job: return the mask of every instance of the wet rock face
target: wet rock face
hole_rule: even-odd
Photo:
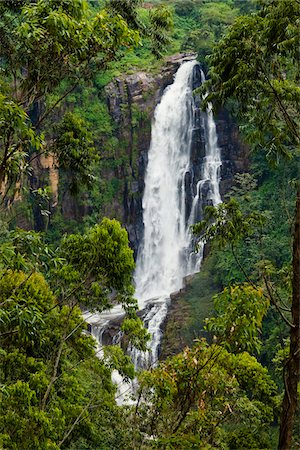
[[[182,62],[194,59],[196,55],[191,53],[175,55],[169,58],[159,74],[153,74],[145,72],[139,72],[117,78],[106,87],[107,104],[110,114],[116,125],[116,131],[119,141],[123,143],[122,151],[126,152],[129,163],[126,168],[122,167],[110,175],[121,179],[123,184],[122,203],[117,211],[110,211],[108,215],[113,215],[120,219],[126,226],[132,248],[136,255],[138,247],[143,235],[143,220],[142,199],[144,188],[144,181],[148,158],[148,153],[151,137],[151,124],[156,106],[159,102],[166,87],[172,83],[176,72]],[[227,112],[222,110],[215,119],[218,136],[218,144],[221,150],[222,159],[220,192],[222,197],[230,189],[233,177],[236,172],[246,171],[248,166],[247,148],[240,140],[237,128]],[[205,154],[205,139],[203,127],[201,121],[201,101],[200,94],[195,94],[196,109],[191,152],[191,167],[190,172],[186,174],[185,182],[187,195],[186,200],[186,215],[190,213],[192,198],[196,190],[196,183],[201,177],[201,168]],[[195,89],[201,85],[201,72],[199,66],[195,66],[193,88]]]
[[[107,95],[107,101],[109,112],[117,125],[123,124],[130,119],[130,114],[124,114],[124,107],[131,106],[138,108],[140,113],[146,113],[152,121],[154,111],[162,96],[164,89],[173,82],[174,76],[179,67],[182,63],[196,58],[196,54],[192,53],[184,53],[169,57],[166,61],[165,65],[158,74],[153,74],[145,72],[139,72],[129,75],[124,75],[117,78],[106,86],[105,90]]]
[[[222,163],[221,172],[220,193],[222,197],[229,191],[232,185],[233,178],[236,173],[246,172],[249,168],[249,149],[246,144],[242,142],[237,126],[226,110],[222,109],[216,117],[216,125],[218,137],[218,144],[221,150]]]

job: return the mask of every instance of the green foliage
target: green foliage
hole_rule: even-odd
[[[83,236],[73,235],[65,239],[59,251],[50,250],[45,244],[40,234],[19,230],[11,232],[4,229],[1,234],[1,247],[0,300],[1,307],[0,322],[0,398],[0,442],[3,447],[9,449],[46,449],[68,448],[70,444],[83,442],[91,449],[127,448],[125,415],[116,407],[114,399],[115,388],[110,379],[112,368],[118,368],[125,378],[134,377],[133,365],[120,348],[110,348],[105,363],[96,357],[94,348],[95,342],[86,332],[86,324],[76,303],[82,299],[78,292],[85,276],[85,284],[80,293],[86,295],[90,292],[91,302],[98,300],[99,310],[106,308],[101,296],[104,289],[113,301],[122,301],[129,314],[125,328],[133,341],[141,346],[146,333],[141,326],[141,321],[135,318],[134,312],[136,305],[132,297],[131,279],[133,266],[132,252],[128,247],[127,235],[117,222],[107,219]],[[45,271],[49,280],[48,284],[42,274],[36,270]],[[56,296],[50,290],[49,283],[55,290]]]
[[[194,0],[186,2],[175,2],[175,14],[180,17],[175,17],[176,35],[180,34],[182,29],[186,28],[186,32],[181,36],[181,50],[190,50],[195,51],[198,55],[198,60],[205,66],[205,57],[211,53],[215,44],[219,41],[220,37],[224,34],[228,25],[232,24],[234,20],[238,15],[239,11],[232,2],[222,1],[205,2]]]
[[[238,114],[243,121],[243,130],[253,147],[264,148],[269,159],[277,161],[280,154],[290,157],[296,153],[299,142],[299,98],[300,92],[297,83],[297,75],[293,67],[298,58],[298,46],[299,30],[297,25],[299,5],[296,0],[283,0],[279,2],[272,2],[262,1],[260,10],[255,14],[238,18],[227,34],[219,43],[210,59],[211,68],[210,73],[211,79],[206,85],[211,92],[206,99],[206,103],[214,99],[216,106],[224,103],[229,97],[238,101]]]
[[[103,81],[101,73],[94,81],[93,86],[79,85],[75,91],[66,98],[66,103],[62,108],[72,109],[75,115],[86,121],[86,125],[90,133],[93,130],[93,137],[94,141],[104,140],[106,136],[110,137],[114,130],[111,116],[109,114],[106,102],[106,99],[101,90],[103,86],[99,86]],[[51,101],[52,104],[59,98],[65,87],[61,86]],[[105,84],[111,81],[111,74],[106,73],[108,80]]]
[[[130,318],[125,318],[121,326],[121,331],[125,334],[126,338],[131,346],[133,346],[137,349],[143,351],[147,351],[147,343],[150,338],[149,334],[145,328],[141,319],[134,317]]]
[[[31,349],[36,346],[40,346],[43,335],[44,320],[40,310],[45,311],[53,301],[46,284],[40,275],[34,274],[27,276],[22,272],[17,272],[7,271],[2,274],[1,287],[1,303],[2,307],[0,319],[4,342],[4,345],[12,345],[26,349]]]
[[[2,224],[3,228],[2,232],[3,234],[2,239],[0,239],[0,270],[20,270],[28,274],[31,274],[37,271],[43,272],[47,274],[51,269],[57,267],[61,264],[61,260],[49,246],[45,242],[41,233],[37,233],[33,231],[26,231],[18,228],[11,231],[6,230]]]
[[[211,90],[204,102],[214,101],[217,106],[223,105],[228,98],[238,102],[238,114],[243,121],[243,131],[251,143],[253,148],[265,150],[268,160],[277,163],[283,155],[286,159],[294,157],[298,163],[300,138],[299,132],[300,118],[299,75],[294,66],[298,64],[299,48],[299,2],[295,0],[270,1],[262,0],[258,12],[238,19],[215,49],[211,59],[212,68],[210,72],[211,78],[207,85]],[[300,378],[299,337],[299,251],[299,223],[300,201],[299,169],[296,177],[298,188],[294,221],[293,243],[291,308],[278,290],[274,288],[265,263],[260,274],[270,299],[283,321],[289,326],[290,336],[290,354],[284,368],[285,374],[285,391],[283,399],[279,438],[279,448],[292,448],[293,426],[295,421],[297,406],[297,387]]]
[[[258,286],[265,285],[261,277],[264,276],[273,296],[283,309],[287,309],[290,303],[291,295],[291,239],[289,234],[294,210],[294,203],[295,187],[289,180],[294,178],[297,174],[297,164],[290,162],[281,163],[276,169],[270,169],[267,165],[264,155],[252,155],[251,168],[253,175],[247,174],[239,174],[235,179],[235,183],[230,193],[239,203],[239,210],[246,216],[256,210],[265,217],[264,224],[259,233],[255,232],[251,236],[234,241],[232,249],[231,244],[219,251],[214,245],[212,250],[214,262],[207,277],[214,278],[216,283],[220,285],[220,290],[226,286],[250,281]],[[288,332],[287,326],[280,317],[275,307],[271,305],[263,321],[261,339],[263,343],[259,358],[268,368],[277,384],[282,388],[282,376],[279,375],[278,368],[273,361],[278,350],[283,348]],[[264,294],[269,295],[265,287]]]
[[[29,70],[22,79],[22,90],[27,93],[33,86],[37,86],[37,92],[31,101],[35,100],[58,84],[63,78],[83,76],[87,68],[86,63],[94,58],[98,68],[103,67],[111,60],[116,57],[112,54],[117,52],[121,45],[128,46],[137,44],[138,37],[136,32],[129,29],[125,21],[118,17],[113,18],[106,13],[98,14],[92,18],[88,10],[86,2],[69,0],[59,4],[55,1],[49,1],[45,2],[41,0],[35,5],[30,5],[22,11],[20,26],[15,30],[16,39],[21,42],[20,47],[16,47],[20,59],[18,63],[19,67],[25,63]],[[39,83],[39,77],[45,74],[43,84]],[[49,73],[49,66],[54,69]],[[11,65],[14,60],[11,54]]]
[[[60,103],[84,81],[90,79],[94,73],[106,70],[108,63],[117,59],[127,50],[139,44],[139,35],[136,27],[132,28],[129,19],[104,10],[95,14],[85,0],[66,0],[62,2],[40,0],[35,3],[21,3],[15,8],[11,8],[6,2],[1,4],[3,15],[0,25],[1,41],[0,49],[1,59],[1,93],[0,120],[5,131],[0,147],[0,185],[5,179],[6,185],[2,193],[6,198],[10,186],[14,188],[17,181],[24,183],[19,174],[30,164],[28,153],[41,148],[41,127],[51,114]],[[57,144],[60,163],[63,155],[66,163],[66,153],[76,157],[73,165],[72,188],[79,182],[88,182],[89,178],[83,169],[88,155],[90,160],[94,156],[91,143],[87,144],[91,137],[84,136],[83,125],[66,115],[65,122],[55,128],[63,134]],[[76,128],[78,142],[66,142],[66,132],[70,132],[71,125]],[[91,121],[98,123],[97,117],[104,114],[96,108],[90,112]],[[51,101],[44,102],[47,97],[59,90],[59,95]],[[37,108],[37,102],[43,100],[43,108]],[[131,4],[130,7],[134,15],[136,5]]]
[[[100,310],[107,308],[112,302],[121,303],[129,312],[136,307],[136,302],[133,298],[132,274],[134,266],[133,253],[128,246],[128,238],[127,233],[116,220],[103,219],[101,223],[88,230],[85,235],[73,234],[65,237],[62,241],[59,254],[66,259],[66,264],[54,274],[61,280],[57,290],[63,292],[65,296],[71,295],[82,303]],[[69,294],[64,292],[64,288],[68,289]]]
[[[128,381],[134,378],[135,373],[133,364],[131,360],[130,356],[125,355],[123,351],[120,347],[114,345],[112,346],[104,346],[103,350],[104,354],[104,359],[105,363],[110,369],[117,370],[123,377],[124,381]]]
[[[230,244],[235,244],[240,240],[252,235],[256,230],[256,228],[261,227],[264,223],[264,219],[263,215],[256,212],[252,212],[247,214],[243,214],[237,201],[233,198],[227,203],[222,203],[216,207],[208,206],[205,210],[205,219],[201,222],[193,226],[193,232],[201,236],[204,241],[215,240],[220,248],[222,248]]]
[[[142,5],[142,0],[108,0],[107,5],[108,9],[113,11],[116,14],[122,15],[133,29],[138,29],[143,37],[150,41],[150,48],[152,53],[157,57],[161,57],[170,41],[169,36],[172,26],[171,14],[169,9],[164,5],[159,6],[161,7],[151,9],[145,15],[145,10],[138,11],[136,8]]]
[[[270,444],[269,437],[265,434],[262,435],[258,432],[254,437],[253,435],[249,436],[248,430],[241,429],[237,431],[233,431],[228,441],[229,448],[235,450],[246,449],[248,448],[253,450],[256,449],[258,450],[263,448],[264,449],[270,448]]]
[[[261,346],[261,343],[256,335],[261,331],[262,322],[270,302],[264,296],[263,289],[249,285],[243,285],[241,286],[232,286],[223,290],[224,291],[214,297],[214,307],[218,317],[206,318],[206,329],[215,335],[218,343],[224,346],[231,351],[236,352],[244,351],[253,352],[258,352]]]
[[[141,27],[141,23],[139,21],[137,10],[136,8],[142,4],[142,0],[107,0],[106,4],[107,10],[111,11],[114,15],[121,15],[133,29],[138,29]]]
[[[240,8],[239,9],[241,14],[248,14],[252,12],[253,12],[259,8],[259,6],[256,0],[247,0],[246,2],[243,0],[233,0],[234,7]]]
[[[38,137],[30,124],[28,116],[22,107],[6,95],[0,94],[0,186],[2,197],[6,196],[12,186],[15,187],[16,182],[21,180],[24,173],[28,167],[26,159],[31,148],[39,150],[42,144],[42,136]]]
[[[227,442],[234,439],[234,433],[244,431],[255,444],[255,448],[259,448],[262,441],[266,442],[264,433],[273,418],[274,409],[277,404],[274,398],[275,386],[267,372],[255,359],[246,353],[238,355],[230,354],[225,350],[215,345],[210,346],[202,339],[191,348],[186,348],[183,353],[168,360],[149,372],[145,372],[140,375],[141,395],[147,402],[147,407],[141,403],[136,418],[140,421],[142,429],[154,438],[152,442],[147,442],[147,448],[162,448],[166,449],[179,448],[227,448]]]
[[[297,161],[280,163],[278,167],[273,169],[268,168],[264,155],[255,154],[251,159],[251,171],[253,175],[247,174],[240,174],[236,178],[230,193],[239,204],[238,209],[246,218],[255,211],[264,218],[263,226],[254,231],[252,235],[234,242],[235,259],[230,248],[217,253],[216,268],[221,285],[225,286],[229,283],[245,282],[245,275],[240,265],[252,280],[256,283],[261,273],[259,262],[268,261],[278,270],[289,264],[291,257],[291,247],[290,228],[294,210],[294,202],[295,188],[290,180],[297,176]]]
[[[57,448],[76,419],[80,415],[82,419],[80,425],[76,427],[75,435],[90,433],[90,441],[95,440],[95,432],[93,428],[93,423],[98,420],[98,414],[105,418],[101,411],[110,411],[111,416],[115,415],[113,397],[114,389],[109,380],[110,373],[94,355],[91,339],[81,334],[84,327],[82,320],[78,311],[73,313],[73,320],[69,322],[68,332],[77,327],[77,331],[65,344],[64,352],[59,364],[59,372],[52,388],[46,411],[41,408],[41,400],[49,382],[53,362],[49,356],[54,356],[57,340],[61,339],[61,335],[64,325],[69,315],[64,311],[59,312],[56,308],[55,312],[43,314],[44,322],[40,331],[43,337],[42,343],[35,336],[34,347],[23,346],[24,340],[4,341],[1,335],[3,351],[0,358],[1,370],[1,382],[5,387],[1,398],[0,419],[1,439],[5,448],[11,449],[22,448],[34,449]],[[113,430],[109,424],[112,417],[106,417],[104,421],[106,429],[113,435]],[[24,328],[28,334],[31,328],[27,323]],[[102,436],[98,434],[98,443],[102,441]],[[89,399],[92,408],[87,410]],[[23,328],[19,328],[18,335],[22,332]],[[13,432],[17,425],[18,433]]]
[[[162,341],[161,358],[164,359],[179,352],[186,346],[192,346],[195,339],[204,337],[210,340],[210,334],[204,329],[205,319],[212,316],[214,308],[213,302],[213,298],[222,288],[218,275],[215,270],[219,257],[214,251],[204,259],[201,265],[201,271],[193,276],[186,284],[186,286],[179,298],[173,299],[165,329],[163,334]]]
[[[150,26],[148,32],[151,37],[152,37],[153,41],[152,47],[152,51],[157,57],[161,57],[166,46],[170,43],[169,34],[173,24],[171,19],[170,10],[163,6],[162,7],[150,10]]]
[[[94,149],[91,133],[87,130],[85,122],[79,117],[71,113],[67,113],[64,117],[61,123],[55,126],[55,131],[56,137],[53,145],[51,148],[57,158],[58,165],[61,170],[65,171],[69,181],[69,188],[71,192],[77,192],[80,184],[91,185],[93,178],[91,174],[91,161],[95,159],[95,147]]]
[[[188,0],[184,2],[181,1],[175,2],[174,9],[175,9],[175,13],[179,16],[186,17],[188,17],[194,14],[195,14],[195,1],[191,0]]]

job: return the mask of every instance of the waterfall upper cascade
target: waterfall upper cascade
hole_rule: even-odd
[[[221,202],[219,186],[221,159],[217,139],[216,128],[210,104],[206,113],[199,112],[195,106],[193,94],[193,78],[195,70],[199,68],[197,61],[190,61],[182,64],[177,71],[173,84],[166,88],[160,102],[156,108],[153,121],[143,200],[144,237],[139,249],[135,274],[136,294],[140,309],[144,311],[143,320],[152,338],[149,351],[145,353],[140,352],[135,349],[128,349],[137,368],[148,368],[158,360],[161,337],[161,327],[166,317],[171,293],[183,288],[184,277],[200,270],[204,244],[199,245],[200,250],[197,254],[193,252],[194,242],[190,230],[190,225],[201,219],[203,208],[207,203],[215,205]],[[196,123],[200,126],[205,144],[205,156],[202,161],[199,180],[194,179],[191,161],[191,148],[193,133]],[[107,325],[107,319],[121,316],[120,307],[115,307],[108,313],[99,316],[95,315],[89,320],[95,333],[95,328],[100,341],[103,332],[103,327]],[[189,190],[192,194],[191,207],[187,209],[187,180],[191,180]],[[206,80],[201,70],[201,81]]]

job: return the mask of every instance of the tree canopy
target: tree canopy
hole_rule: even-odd
[[[108,68],[110,63],[119,59],[129,50],[141,45],[141,35],[147,35],[153,42],[153,50],[159,57],[168,41],[168,31],[171,26],[170,14],[167,9],[151,10],[149,16],[151,26],[146,28],[142,21],[137,20],[136,9],[140,2],[134,1],[124,2],[125,8],[120,8],[120,2],[108,2],[102,10],[94,11],[86,0],[65,0],[61,2],[54,0],[40,0],[36,2],[1,2],[0,39],[1,71],[0,124],[2,129],[0,144],[0,186],[1,196],[4,202],[9,193],[14,198],[14,190],[17,182],[18,190],[24,183],[23,173],[31,174],[31,162],[35,157],[34,152],[42,153],[51,152],[57,155],[59,164],[62,170],[72,166],[71,190],[76,190],[79,180],[86,183],[90,181],[88,168],[94,154],[87,142],[82,146],[85,123],[67,115],[56,128],[56,134],[60,132],[60,136],[51,136],[52,143],[49,147],[49,129],[46,138],[42,132],[43,125],[61,101],[81,84],[88,81],[96,73],[103,72]],[[45,100],[61,86],[64,81],[64,89],[60,89],[60,96],[51,104]],[[68,145],[65,141],[67,137],[68,132]],[[64,144],[65,151],[61,150]]]
[[[213,101],[216,108],[230,100],[234,101],[232,109],[242,122],[241,128],[251,144],[252,148],[263,150],[271,162],[276,162],[280,157],[295,158],[295,163],[299,164],[299,146],[300,142],[299,127],[300,120],[299,99],[299,2],[295,0],[261,0],[259,9],[256,13],[238,18],[223,39],[219,42],[210,58],[210,80],[203,89],[209,90],[205,102]],[[293,425],[297,406],[297,386],[300,376],[300,329],[299,325],[300,307],[299,281],[300,277],[299,233],[300,210],[300,188],[299,176],[297,180],[298,188],[294,226],[294,236],[292,270],[292,292],[290,332],[290,354],[285,366],[285,395],[283,400],[279,443],[279,448],[290,448],[292,444]],[[231,223],[228,214],[225,221],[228,227]],[[277,308],[282,316],[283,304]],[[269,289],[268,294],[273,297]]]

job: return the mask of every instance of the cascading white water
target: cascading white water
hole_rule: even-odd
[[[190,214],[186,217],[185,175],[191,171],[190,156],[193,130],[195,122],[195,108],[192,89],[194,68],[197,64],[196,60],[182,64],[178,70],[173,84],[166,88],[160,103],[156,108],[152,128],[151,144],[149,148],[143,205],[144,237],[139,249],[135,274],[136,294],[140,309],[144,311],[143,320],[152,338],[149,352],[144,353],[133,349],[128,349],[137,368],[147,368],[157,362],[161,337],[161,326],[167,314],[171,293],[180,289],[183,285],[184,276],[200,270],[204,244],[200,242],[198,254],[193,253],[194,242],[189,227],[201,218],[204,199],[206,203],[215,205],[221,202],[219,186],[221,160],[217,140],[216,128],[210,104],[206,113],[201,113],[201,122],[205,143],[205,155],[193,199]],[[125,313],[119,305],[111,310],[100,314],[93,314],[88,320],[92,327],[92,333],[97,339],[101,350],[103,332],[111,320],[122,317]],[[119,386],[117,399],[120,403],[129,401],[130,387],[122,382],[122,377],[114,370],[113,379]],[[202,71],[202,82],[205,76]]]
[[[152,128],[151,143],[148,156],[149,157],[145,181],[143,204],[144,238],[139,249],[135,276],[136,294],[141,309],[146,309],[144,321],[152,337],[151,350],[145,354],[132,349],[131,353],[137,367],[148,367],[157,361],[161,334],[161,326],[166,316],[171,293],[182,288],[184,276],[199,270],[203,253],[203,244],[200,243],[200,252],[196,255],[192,251],[192,237],[189,228],[198,216],[197,208],[201,207],[202,185],[209,183],[207,199],[214,205],[221,202],[219,190],[219,175],[221,162],[217,139],[216,129],[210,104],[207,113],[202,116],[205,139],[205,149],[206,153],[201,173],[201,179],[197,185],[197,191],[193,201],[190,216],[186,222],[186,207],[185,176],[190,168],[190,155],[194,117],[194,104],[192,88],[193,71],[197,61],[191,61],[183,64],[179,69],[173,84],[166,89],[160,103],[156,109]]]
[[[103,340],[103,335],[111,322],[113,320],[124,316],[124,311],[120,304],[108,311],[105,311],[101,313],[89,313],[87,310],[83,315],[84,319],[90,324],[91,328],[91,333],[97,342],[96,351],[97,356],[102,360],[104,356],[104,352],[102,338]],[[112,379],[113,383],[117,385],[116,402],[120,405],[125,404],[123,403],[130,404],[132,401],[131,397],[132,391],[132,385],[128,385],[128,383],[125,383],[122,376],[117,370],[112,370]],[[120,339],[120,331],[114,338],[112,344],[118,344]]]
[[[172,292],[180,288],[183,278],[186,274],[182,263],[183,251],[189,246],[189,239],[186,232],[184,178],[190,164],[190,154],[193,120],[193,101],[192,88],[193,68],[197,62],[193,61],[183,64],[178,70],[173,84],[166,88],[160,103],[156,108],[152,126],[151,143],[148,155],[148,164],[145,179],[145,189],[143,199],[143,209],[144,237],[138,252],[136,274],[135,272],[136,294],[142,309],[150,299],[156,299],[167,296]]]
[[[222,202],[219,190],[220,174],[220,168],[222,164],[220,150],[218,146],[218,139],[216,129],[216,125],[213,116],[211,103],[208,103],[207,112],[201,114],[201,124],[204,131],[205,149],[205,155],[201,169],[201,175],[200,179],[197,183],[196,194],[193,200],[189,221],[189,225],[193,224],[203,215],[203,206],[202,202],[203,190],[207,191],[205,195],[206,199],[206,202],[215,206]],[[201,69],[201,78],[202,84],[205,80],[205,75]],[[208,189],[204,189],[206,184]]]
[[[208,103],[207,111],[201,113],[201,124],[204,132],[205,150],[205,155],[201,169],[201,175],[200,179],[197,183],[196,190],[196,194],[193,199],[190,215],[188,221],[189,227],[202,218],[204,208],[203,207],[203,196],[205,196],[206,203],[215,206],[222,202],[219,189],[220,177],[220,168],[222,164],[221,153],[218,144],[218,140],[215,121],[214,121],[211,103]],[[198,244],[198,257],[191,251],[189,263],[189,273],[196,272],[200,270],[201,264],[203,258],[204,242],[200,241]],[[201,69],[201,82],[205,82],[205,75]]]
[[[158,359],[158,350],[161,338],[161,325],[166,317],[170,293],[180,289],[186,270],[185,259],[190,240],[185,221],[185,196],[184,177],[189,168],[193,121],[193,98],[192,91],[193,69],[197,62],[191,61],[182,65],[178,70],[173,84],[167,87],[160,103],[156,108],[153,121],[143,200],[144,237],[138,252],[137,265],[135,276],[136,294],[140,308],[144,309],[148,304],[144,321],[152,337],[150,352],[142,353],[133,349],[131,353],[137,367],[148,367]]]
[[[218,146],[218,139],[216,129],[216,125],[213,116],[211,103],[208,103],[206,114],[203,115],[204,120],[205,140],[205,155],[203,167],[203,171],[201,177],[201,182],[209,182],[209,186],[210,199],[213,207],[222,202],[219,189],[220,175],[220,168],[222,164],[221,158],[221,154],[220,150]],[[202,84],[205,80],[205,75],[201,69],[201,76]]]

